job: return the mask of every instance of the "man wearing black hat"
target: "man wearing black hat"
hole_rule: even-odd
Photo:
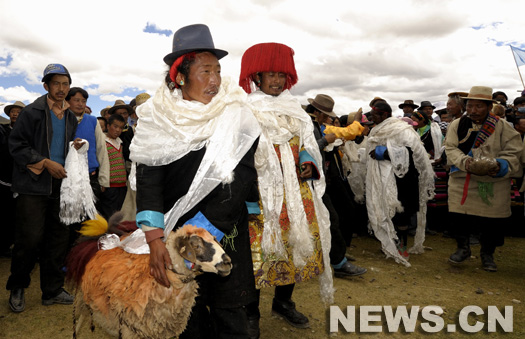
[[[403,116],[406,117],[411,117],[415,109],[419,107],[418,105],[414,104],[413,100],[405,100],[403,103],[399,104],[399,106],[398,107],[403,110]]]
[[[40,265],[40,281],[43,305],[62,304],[72,304],[74,298],[63,289],[64,279],[63,267],[68,245],[69,229],[59,220],[60,204],[60,188],[62,179],[68,176],[64,168],[69,142],[73,141],[77,150],[81,145],[81,139],[74,139],[77,126],[76,116],[70,110],[65,98],[70,88],[71,78],[67,69],[62,64],[50,64],[45,68],[42,80],[48,95],[42,96],[23,109],[9,138],[9,150],[14,160],[14,164],[12,191],[18,194],[16,205],[16,230],[11,267],[11,272],[6,288],[10,291],[9,306],[13,312],[22,312],[25,308],[24,289],[29,286],[31,273],[38,257]]]
[[[256,185],[257,173],[254,163],[254,156],[260,132],[259,124],[247,104],[245,92],[229,78],[221,76],[219,60],[227,55],[227,51],[216,49],[209,29],[206,25],[198,24],[180,28],[173,36],[173,50],[163,58],[170,70],[165,78],[165,83],[155,92],[154,96],[140,107],[141,122],[137,125],[130,149],[130,159],[138,164],[136,169],[137,209],[136,221],[143,231],[150,250],[150,271],[158,283],[170,287],[167,270],[173,263],[163,240],[174,230],[187,223],[210,230],[222,244],[233,265],[230,275],[223,277],[207,274],[198,275],[199,293],[185,330],[178,338],[248,338],[248,320],[244,306],[256,301],[253,265],[251,256],[247,201],[257,202],[259,196]],[[154,313],[145,316],[155,317]]]
[[[350,263],[346,257],[346,250],[351,244],[353,230],[355,227],[355,221],[350,219],[354,217],[353,208],[352,195],[350,187],[346,181],[346,177],[342,172],[342,161],[338,152],[338,148],[334,147],[332,151],[326,152],[324,148],[336,140],[335,134],[331,133],[324,134],[325,124],[329,119],[337,117],[333,111],[334,101],[330,96],[323,94],[319,94],[313,99],[308,99],[309,103],[305,110],[313,117],[316,117],[314,123],[314,133],[323,158],[323,170],[325,174],[326,182],[326,191],[323,197],[323,202],[329,211],[330,217],[331,248],[330,253],[330,262],[334,269],[334,275],[339,278],[361,275],[367,272],[367,269]]]
[[[437,123],[441,122],[440,118],[436,113],[435,115],[434,110],[436,107],[432,105],[430,101],[422,101],[420,106],[417,111],[423,112],[426,116],[432,120],[437,122]]]

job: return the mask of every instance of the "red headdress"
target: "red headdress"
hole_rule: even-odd
[[[283,89],[289,89],[297,83],[298,79],[293,58],[295,52],[291,48],[283,44],[277,43],[261,43],[253,46],[246,50],[242,58],[239,85],[248,93],[252,93],[251,83],[254,79],[254,74],[261,72],[279,72],[287,74],[287,80]]]

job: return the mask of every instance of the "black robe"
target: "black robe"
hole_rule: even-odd
[[[232,183],[218,186],[206,197],[193,208],[180,218],[176,225],[175,229],[181,226],[199,211],[217,228],[225,234],[222,243],[226,252],[232,259],[233,267],[231,274],[226,277],[220,277],[216,274],[204,273],[197,278],[199,285],[199,294],[207,305],[223,308],[231,308],[240,307],[256,300],[253,266],[251,254],[248,225],[248,213],[245,201],[258,201],[259,197],[256,184],[257,174],[254,165],[254,156],[258,142],[256,141],[234,170],[234,179]],[[137,212],[148,210],[166,213],[171,209],[177,200],[186,194],[198,169],[206,150],[205,148],[191,152],[182,158],[167,165],[155,166],[137,165]],[[225,243],[226,238],[235,228],[237,233],[233,241],[233,246]]]

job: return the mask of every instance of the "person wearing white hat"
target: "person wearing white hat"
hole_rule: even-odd
[[[492,98],[492,88],[483,86],[473,86],[465,98],[467,114],[453,121],[448,128],[445,146],[450,171],[448,197],[448,206],[451,213],[452,229],[455,234],[458,249],[450,256],[449,261],[454,264],[459,264],[470,258],[469,234],[473,231],[480,231],[480,253],[483,270],[493,272],[498,271],[492,254],[497,246],[502,246],[504,242],[503,226],[511,214],[511,177],[519,175],[521,171],[520,159],[523,148],[519,134],[505,121],[490,113],[492,107],[495,102]]]

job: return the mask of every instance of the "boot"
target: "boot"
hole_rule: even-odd
[[[248,321],[248,333],[249,339],[259,339],[260,337],[259,318],[255,317],[251,318],[249,316]]]
[[[497,270],[497,266],[494,261],[493,256],[492,254],[481,253],[482,268],[486,271],[491,272],[496,272]]]
[[[290,300],[286,301],[282,301],[275,298],[274,297],[272,307],[272,314],[280,317],[287,321],[291,325],[298,328],[306,328],[310,327],[309,321],[307,317],[301,313],[296,310],[294,302]]]
[[[469,244],[469,240],[468,237],[459,236],[456,238],[457,244],[457,248],[456,252],[452,254],[449,258],[449,262],[456,264],[462,263],[463,262],[471,256],[471,252]]]
[[[480,255],[482,263],[482,267],[485,271],[492,272],[496,272],[497,270],[497,266],[494,261],[493,256],[494,251],[495,253],[495,246],[492,246],[482,242],[481,246]]]
[[[260,339],[260,329],[259,325],[260,317],[259,304],[260,294],[260,290],[257,290],[257,300],[249,304],[245,307],[248,323],[248,335],[249,339]]]

